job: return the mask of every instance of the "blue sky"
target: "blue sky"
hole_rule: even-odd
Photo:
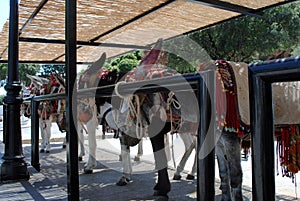
[[[9,6],[10,0],[0,0],[0,31],[1,31],[4,24],[8,18],[9,16]]]

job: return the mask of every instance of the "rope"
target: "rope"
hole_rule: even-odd
[[[172,157],[173,161],[174,169],[176,169],[176,163],[175,159],[174,146],[174,141],[173,136],[175,135],[171,135],[172,143],[171,147],[172,153]]]
[[[140,99],[138,95],[134,95],[137,106],[136,105],[137,110],[133,109],[135,108],[133,103],[134,102],[130,101],[130,107],[132,111],[134,111],[136,118],[136,134],[138,139],[141,139],[143,137],[142,122],[140,107]]]
[[[27,106],[26,113],[28,116],[31,116],[31,107],[29,106]]]
[[[180,103],[175,99],[173,98],[175,94],[173,94],[175,93],[171,91],[168,93],[167,106],[167,110],[168,110],[170,114],[171,130],[171,134],[172,134],[177,130],[178,130],[181,125],[182,125],[182,120],[181,123],[177,126],[176,130],[173,124],[173,117],[171,105],[172,104],[175,109],[179,110],[181,107]]]

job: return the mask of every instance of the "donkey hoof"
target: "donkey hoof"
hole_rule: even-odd
[[[124,186],[128,184],[128,183],[132,181],[130,179],[125,177],[126,176],[122,176],[118,182],[115,184],[118,186]]]
[[[176,174],[173,176],[173,180],[180,180],[181,179],[181,175]]]
[[[64,143],[62,147],[64,150],[66,147],[66,145]]]
[[[164,195],[165,196],[155,196],[154,194],[155,198],[154,201],[168,201],[168,196]]]
[[[140,157],[136,156],[134,157],[134,161],[140,161]]]
[[[45,151],[46,150],[42,149],[41,148],[40,153],[44,153]]]
[[[194,180],[195,178],[195,176],[190,174],[188,174],[186,178],[188,180]]]
[[[87,174],[92,174],[93,172],[93,170],[92,169],[88,169],[84,168],[84,173]]]
[[[82,161],[83,159],[80,155],[78,158],[79,161]]]

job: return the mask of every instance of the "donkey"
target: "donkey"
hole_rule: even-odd
[[[122,131],[121,135],[124,137],[129,136],[136,139],[140,139],[146,135],[150,138],[154,155],[155,163],[155,168],[158,173],[158,179],[156,184],[154,187],[154,196],[158,196],[166,198],[168,193],[171,189],[168,173],[167,155],[165,149],[165,135],[168,133],[182,132],[183,127],[192,129],[190,133],[196,133],[197,127],[197,123],[199,112],[192,106],[195,105],[196,98],[188,98],[187,97],[195,92],[187,91],[181,92],[174,95],[172,91],[149,93],[146,94],[142,93],[122,97],[118,91],[118,87],[117,85],[114,92],[122,98],[123,98],[121,109],[121,111],[128,111],[127,113],[126,122],[122,121],[124,125],[119,125]],[[127,75],[125,82],[132,82],[168,76],[179,76],[178,73],[170,69],[166,69],[160,66],[160,64],[165,62],[165,55],[161,54],[162,42],[160,39],[153,49],[149,51],[147,55],[142,60],[138,66]],[[187,98],[186,104],[180,104],[177,99],[182,97]],[[126,141],[122,144],[126,145]]]
[[[45,101],[41,102],[38,108],[39,122],[40,131],[42,140],[40,148],[40,152],[42,153],[47,152],[45,153],[50,153],[51,146],[50,142],[51,134],[51,129],[53,118],[53,116],[58,110],[59,112],[58,108],[57,101]],[[36,76],[28,75],[27,76],[31,81],[30,87],[26,90],[28,90],[32,91],[30,95],[41,95],[57,93],[64,87],[58,82],[57,83],[57,79],[55,75],[51,75],[50,79]],[[28,106],[27,104],[26,115],[26,116],[30,116],[31,113],[29,104]]]
[[[88,141],[89,153],[88,160],[84,168],[84,173],[89,174],[93,172],[93,168],[97,166],[96,157],[96,130],[98,126],[98,118],[104,118],[107,122],[109,118],[102,117],[110,114],[105,114],[109,109],[110,111],[110,106],[105,104],[110,102],[110,94],[106,97],[100,97],[82,98],[78,100],[78,129],[79,141],[80,149],[79,160],[82,160],[82,158],[85,154],[84,139],[83,133],[86,132],[88,135]],[[124,75],[123,73],[116,70],[107,70],[101,69],[104,63],[106,58],[105,52],[98,61],[97,61],[84,72],[80,76],[78,84],[79,90],[84,89],[103,86],[112,85],[116,84]],[[109,126],[117,131],[117,128],[113,122],[109,122]]]

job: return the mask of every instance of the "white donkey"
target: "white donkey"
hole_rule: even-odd
[[[82,160],[82,158],[85,154],[84,139],[84,133],[87,133],[88,137],[88,145],[89,151],[88,155],[88,160],[84,168],[84,173],[92,173],[97,164],[96,157],[96,130],[98,126],[98,121],[99,117],[98,114],[101,114],[101,111],[105,112],[106,105],[104,105],[110,98],[105,97],[103,98],[90,97],[88,98],[80,98],[78,101],[78,130],[80,149],[79,160]],[[91,66],[80,76],[78,85],[80,89],[86,89],[91,88],[91,93],[96,94],[96,87],[101,86],[111,85],[116,83],[122,76],[120,73],[115,70],[112,71],[108,70],[103,70],[102,67],[105,61],[106,57],[105,52],[99,60],[98,60]],[[111,128],[116,129],[115,125],[109,125]]]
[[[40,152],[42,153],[44,152],[49,153],[51,148],[50,140],[51,136],[51,129],[53,117],[54,112],[57,110],[57,102],[55,101],[43,101],[45,102],[41,102],[38,109],[39,121],[40,132],[42,140],[40,148]],[[49,79],[47,78],[40,77],[36,76],[28,75],[27,76],[31,81],[30,87],[27,89],[31,91],[31,95],[41,95],[57,93],[62,86],[56,81],[55,75],[52,75]],[[30,109],[30,105],[27,105],[28,109]],[[30,113],[26,115],[30,115]]]
[[[79,99],[77,107],[78,113],[77,119],[78,123],[78,138],[80,147],[79,160],[80,162],[85,154],[84,139],[84,131],[88,136],[89,151],[87,163],[86,163],[84,168],[84,172],[88,174],[93,172],[93,168],[97,167],[96,154],[96,130],[98,126],[97,111],[96,103],[95,101],[95,97],[85,98]],[[80,76],[78,84],[79,89],[83,89],[87,88],[96,87],[100,79],[98,76],[98,71],[104,64],[106,57],[103,53],[102,57],[91,66]]]

